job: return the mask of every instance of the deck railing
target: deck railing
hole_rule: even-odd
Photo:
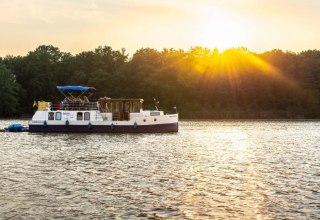
[[[57,111],[61,110],[64,111],[83,111],[94,110],[98,110],[98,103],[96,102],[87,102],[83,103],[79,102],[73,102],[65,103],[59,102],[57,103],[48,103],[48,109],[46,110]]]

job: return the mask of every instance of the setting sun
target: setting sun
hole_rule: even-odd
[[[204,15],[199,26],[199,31],[197,36],[197,40],[199,45],[211,48],[217,48],[220,50],[224,50],[228,48],[235,47],[242,45],[248,45],[248,37],[246,33],[246,25],[244,19],[238,16],[233,15],[225,11],[216,11],[215,13],[211,13],[205,9],[203,12]]]

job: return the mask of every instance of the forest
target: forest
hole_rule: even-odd
[[[310,50],[297,53],[288,51],[276,50],[260,53],[251,52],[246,47],[232,48],[222,51],[201,47],[193,47],[188,50],[176,49],[165,49],[161,51],[150,48],[141,48],[132,55],[128,54],[125,49],[115,50],[107,46],[101,46],[92,51],[85,51],[74,55],[68,52],[62,52],[59,48],[49,45],[43,45],[23,56],[10,56],[0,57],[0,118],[17,117],[30,117],[33,113],[32,103],[36,100],[61,101],[64,97],[57,91],[56,86],[71,85],[78,85],[96,87],[96,92],[90,100],[96,100],[100,97],[125,98],[144,98],[144,109],[154,109],[154,98],[158,99],[160,108],[169,113],[175,105],[182,119],[312,119],[320,118],[320,50]]]

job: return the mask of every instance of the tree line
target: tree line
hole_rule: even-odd
[[[62,97],[56,89],[56,85],[81,85],[93,87],[97,89],[93,99],[105,96],[116,98],[143,98],[145,102],[145,108],[153,108],[153,102],[154,98],[160,101],[160,108],[166,111],[171,111],[173,106],[176,106],[182,118],[311,118],[320,118],[320,50],[310,50],[297,53],[287,51],[275,50],[262,53],[254,53],[245,48],[231,48],[222,52],[218,50],[201,47],[194,47],[188,50],[165,49],[161,51],[150,48],[143,48],[136,51],[133,55],[129,56],[125,49],[115,50],[107,46],[99,47],[92,51],[86,51],[75,55],[61,51],[58,47],[43,45],[23,56],[12,56],[0,57],[0,118],[8,117],[29,116],[33,113],[32,104],[34,100],[61,101]]]

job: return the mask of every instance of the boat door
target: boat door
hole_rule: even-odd
[[[120,104],[120,120],[122,121],[127,120],[127,121],[129,120],[129,116],[130,104],[128,101],[122,101],[118,104]]]
[[[112,119],[113,121],[117,121],[121,120],[120,104],[120,102],[113,102],[112,105]]]

